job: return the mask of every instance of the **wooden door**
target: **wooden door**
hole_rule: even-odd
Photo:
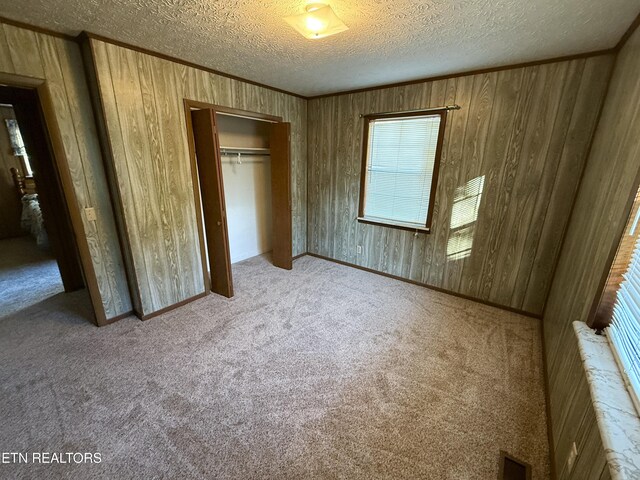
[[[270,134],[271,177],[273,246],[272,259],[275,266],[288,270],[292,269],[292,228],[291,195],[290,141],[290,122],[272,123]]]
[[[215,118],[215,112],[211,109],[202,109],[191,112],[195,151],[198,170],[207,245],[211,278],[211,291],[229,297],[233,297],[233,287],[224,191],[218,137]]]

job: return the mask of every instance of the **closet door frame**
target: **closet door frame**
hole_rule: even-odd
[[[193,191],[201,257],[202,270],[206,293],[211,292],[211,279],[208,271],[206,243],[204,237],[204,220],[202,214],[202,206],[197,161],[195,153],[194,134],[191,115],[191,111],[195,110],[208,109],[214,110],[214,114],[221,113],[269,123],[283,123],[282,117],[239,109],[193,100],[184,99],[185,117],[187,128],[189,153],[190,157]]]

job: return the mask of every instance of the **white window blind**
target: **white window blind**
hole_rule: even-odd
[[[369,132],[366,170],[364,216],[374,220],[398,222],[412,226],[425,226],[427,218],[441,118],[440,114],[410,117],[372,120],[369,124]]]
[[[607,330],[607,335],[631,396],[639,414],[640,412],[640,240],[636,243],[630,264],[618,291],[613,312],[613,319]]]

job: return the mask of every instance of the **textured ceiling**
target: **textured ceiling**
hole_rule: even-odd
[[[83,30],[177,57],[221,71],[304,95],[314,95],[475,69],[537,60],[613,47],[640,11],[640,0],[357,0],[328,0],[329,4],[350,29],[337,35],[319,40],[306,40],[281,19],[286,16],[303,12],[307,1],[296,0],[0,0],[0,15],[74,36]]]

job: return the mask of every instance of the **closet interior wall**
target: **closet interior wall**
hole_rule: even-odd
[[[221,148],[222,169],[229,236],[231,262],[235,263],[271,251],[272,245],[271,170],[269,152],[269,122],[217,113],[217,125]]]

